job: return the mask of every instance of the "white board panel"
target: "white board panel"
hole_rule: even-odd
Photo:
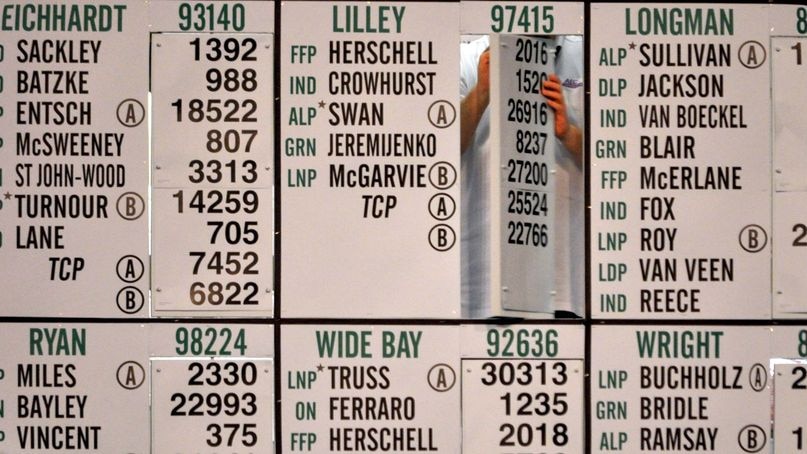
[[[323,453],[360,451],[460,453],[460,380],[459,327],[397,325],[393,326],[349,325],[291,325],[282,327],[282,412],[283,424],[282,449],[289,452],[300,451]]]
[[[803,106],[807,103],[807,94],[803,88],[807,82],[807,37],[775,37],[771,39],[772,53],[772,64],[771,68],[773,100],[773,152],[774,182],[776,191],[803,191],[807,191],[807,129],[807,120],[802,113]]]
[[[491,35],[491,124],[492,158],[499,172],[492,172],[491,197],[491,296],[494,308],[501,307],[502,312],[514,311],[554,313],[555,275],[554,259],[557,246],[555,239],[555,183],[556,164],[555,159],[554,112],[543,97],[541,83],[554,73],[555,40],[523,36],[507,36]]]
[[[804,408],[805,390],[801,388],[801,377],[807,356],[807,330],[804,325],[795,325],[791,326],[771,326],[772,339],[769,368],[774,372],[774,390],[772,403],[773,433],[775,442],[773,452],[778,453],[790,452],[795,453],[805,449],[803,435],[804,428],[807,423],[804,418]]]
[[[795,191],[797,192],[774,192],[773,231],[775,240],[773,244],[773,309],[775,318],[783,318],[804,317],[807,312],[807,302],[804,297],[807,287],[807,271],[803,265],[807,259],[807,216],[805,212],[807,208],[807,192]]]
[[[770,327],[706,326],[691,327],[648,325],[614,326],[593,326],[591,344],[591,378],[592,452],[606,452],[617,450],[628,452],[689,452],[697,450],[720,452],[765,452],[770,449],[771,386],[768,368],[770,345]]]
[[[5,289],[1,313],[6,316],[125,317],[147,315],[148,277],[147,172],[148,149],[146,111],[148,88],[148,35],[145,4],[139,1],[123,4],[106,1],[13,5],[4,5],[3,30],[0,34],[0,58],[3,67],[0,91],[0,211],[0,285]]]
[[[583,327],[558,325],[525,325],[501,327],[476,325],[462,327],[463,342],[462,377],[462,409],[463,453],[492,453],[512,451],[582,453],[585,437],[583,387]]]
[[[661,4],[592,5],[591,67],[592,81],[592,117],[591,234],[592,316],[600,318],[766,318],[770,316],[770,216],[771,210],[770,169],[770,92],[764,88],[770,85],[770,55],[767,5],[708,5],[674,8]],[[684,19],[701,16],[701,22]]]
[[[153,131],[153,182],[155,187],[184,187],[194,184],[214,184],[221,188],[238,187],[272,188],[273,180],[273,128],[272,111],[273,57],[272,34],[243,34],[155,33],[152,37],[151,55]]]
[[[207,314],[212,315],[271,316],[273,307],[273,272],[271,252],[273,248],[271,191],[267,189],[213,189],[208,186],[186,189],[155,189],[152,194],[153,212],[160,214],[153,219],[153,281],[152,302],[154,314],[158,316],[175,315],[195,316]]]
[[[0,430],[0,452],[30,452],[47,453],[71,451],[76,452],[120,452],[143,454],[149,453],[149,385],[147,351],[147,330],[143,325],[123,324],[61,324],[28,323],[24,324],[3,324],[0,328],[0,341],[3,345],[3,356],[0,360],[0,406],[3,416]]]
[[[183,358],[178,360],[152,358],[151,363],[152,390],[151,394],[152,416],[152,453],[171,453],[179,450],[199,453],[236,452],[274,452],[273,427],[274,402],[272,398],[273,388],[273,363],[271,359],[259,359]]]
[[[271,316],[273,309],[274,217],[273,200],[273,33],[154,33],[152,37],[153,191],[154,296],[152,306],[155,315],[204,315]],[[214,6],[235,9],[238,4]],[[274,24],[265,24],[269,31]]]
[[[802,361],[801,363],[778,364],[774,365],[774,399],[773,403],[774,415],[773,422],[774,430],[773,434],[775,442],[774,447],[774,453],[793,453],[805,451],[805,431],[807,431],[807,419],[804,414],[804,409],[807,404],[807,369]]]
[[[772,51],[773,133],[774,198],[773,225],[774,232],[773,267],[773,305],[774,317],[784,318],[803,317],[807,309],[802,299],[804,276],[800,264],[807,253],[803,250],[807,244],[803,237],[807,232],[803,211],[807,198],[807,185],[803,182],[807,176],[807,166],[803,164],[807,142],[807,136],[804,131],[807,126],[799,107],[807,101],[807,96],[802,88],[807,81],[807,67],[804,63],[807,39],[794,37],[773,37],[771,41]],[[794,34],[799,31],[792,29],[793,20],[785,21],[785,17],[794,19],[798,29],[798,8],[779,6],[771,10],[772,33],[779,35]],[[807,22],[807,9],[801,8],[804,17]]]
[[[268,325],[244,324],[152,323],[147,326],[149,334],[147,341],[150,368],[146,371],[152,379],[151,394],[151,453],[189,451],[201,453],[228,452],[274,452],[274,350],[273,327]]]
[[[281,159],[282,235],[282,315],[289,317],[434,317],[453,318],[459,317],[459,122],[458,81],[459,5],[450,3],[411,3],[391,5],[337,2],[284,2],[281,7],[283,23],[281,63],[285,75],[281,81],[283,154]],[[443,202],[435,207],[429,202],[436,197]]]

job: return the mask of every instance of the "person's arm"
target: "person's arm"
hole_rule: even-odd
[[[460,120],[461,142],[461,151],[464,153],[470,146],[473,142],[474,136],[482,116],[489,103],[489,51],[487,50],[480,55],[477,71],[477,83],[465,97],[461,102],[461,116]]]
[[[581,129],[569,121],[566,111],[566,106],[562,90],[561,82],[557,75],[551,74],[547,80],[543,82],[542,89],[542,93],[547,100],[548,105],[555,111],[555,135],[572,155],[576,163],[581,166],[582,164],[582,147],[583,139]]]

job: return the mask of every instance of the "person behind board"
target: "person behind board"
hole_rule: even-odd
[[[490,297],[488,285],[490,279],[488,226],[489,222],[488,196],[490,175],[489,176],[490,125],[488,105],[490,101],[490,62],[489,39],[484,37],[461,45],[460,89],[461,95],[461,204],[462,308],[464,314],[471,318],[484,316]],[[554,133],[562,146],[558,153],[558,171],[559,195],[569,200],[559,221],[563,223],[560,230],[570,232],[557,239],[558,244],[569,244],[573,246],[556,253],[556,262],[570,269],[570,276],[556,276],[559,298],[557,309],[581,314],[583,290],[583,217],[582,194],[582,182],[583,138],[581,126],[583,117],[582,48],[582,37],[562,36],[557,39],[556,71],[542,85],[542,93],[555,113]],[[569,96],[575,101],[571,107],[567,102]]]

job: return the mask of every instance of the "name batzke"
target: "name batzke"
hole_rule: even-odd
[[[29,71],[23,71],[17,71],[17,94],[88,94],[87,81],[88,71],[35,70]]]

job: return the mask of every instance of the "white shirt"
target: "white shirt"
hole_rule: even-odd
[[[489,214],[488,197],[490,178],[490,149],[489,138],[490,130],[489,109],[486,109],[479,123],[472,142],[468,149],[461,154],[461,290],[462,311],[463,317],[476,318],[485,316],[484,310],[489,306],[489,283],[490,279],[489,256],[490,242],[488,232]],[[480,56],[489,46],[488,36],[471,42],[461,44],[460,77],[460,94],[462,99],[476,86],[478,61]]]
[[[574,312],[580,316],[584,316],[585,256],[585,218],[584,181],[582,167],[577,165],[569,151],[559,141],[556,150],[556,162],[557,166],[555,176],[556,189],[555,236],[556,249],[555,254],[555,309]],[[584,130],[584,86],[583,37],[575,35],[559,36],[556,43],[562,48],[555,62],[556,72],[562,83],[569,122]]]

